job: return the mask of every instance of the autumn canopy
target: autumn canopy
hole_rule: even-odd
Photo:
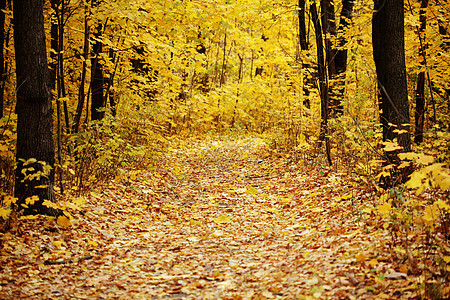
[[[0,0],[0,299],[350,299],[445,299],[450,293],[450,26],[450,6],[446,1],[430,0],[392,1],[316,0]]]

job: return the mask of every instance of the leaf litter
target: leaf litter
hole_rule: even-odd
[[[330,171],[326,174],[299,162],[294,164],[288,156],[274,154],[261,139],[249,138],[220,140],[200,140],[174,144],[153,168],[132,170],[77,201],[84,205],[82,213],[71,218],[61,217],[56,220],[41,217],[33,219],[19,219],[12,229],[1,236],[1,257],[0,294],[2,299],[295,299],[368,299],[415,298],[418,283],[390,253],[388,232],[366,223],[362,216],[370,212],[372,194],[360,188],[351,176]]]

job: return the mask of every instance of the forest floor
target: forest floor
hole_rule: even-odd
[[[407,273],[409,268],[394,258],[389,231],[366,219],[375,196],[362,188],[350,175],[306,165],[285,155],[275,155],[260,138],[242,138],[238,139],[201,140],[179,143],[166,150],[165,159],[140,170],[132,170],[86,196],[84,215],[75,214],[70,226],[62,227],[49,218],[22,220],[1,237],[0,273],[0,299],[315,299],[370,299],[415,298],[418,280]]]

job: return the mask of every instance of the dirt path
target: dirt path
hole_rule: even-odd
[[[205,140],[168,149],[165,163],[146,170],[136,170],[113,181],[109,187],[89,195],[85,217],[72,221],[73,226],[63,230],[51,220],[23,220],[21,226],[2,237],[0,293],[2,299],[24,298],[37,299],[283,299],[306,299],[310,297],[329,299],[377,299],[411,295],[412,283],[406,280],[390,281],[379,276],[396,272],[387,259],[383,260],[381,251],[387,238],[366,225],[362,219],[368,198],[352,181],[341,174],[322,175],[317,171],[294,164],[285,157],[270,156],[264,141],[257,139],[216,141]],[[45,261],[56,261],[65,263],[46,265]],[[85,258],[77,263],[76,258]]]

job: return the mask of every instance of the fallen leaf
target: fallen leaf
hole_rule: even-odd
[[[57,224],[63,227],[69,227],[71,224],[70,220],[65,216],[59,216],[57,219]]]

